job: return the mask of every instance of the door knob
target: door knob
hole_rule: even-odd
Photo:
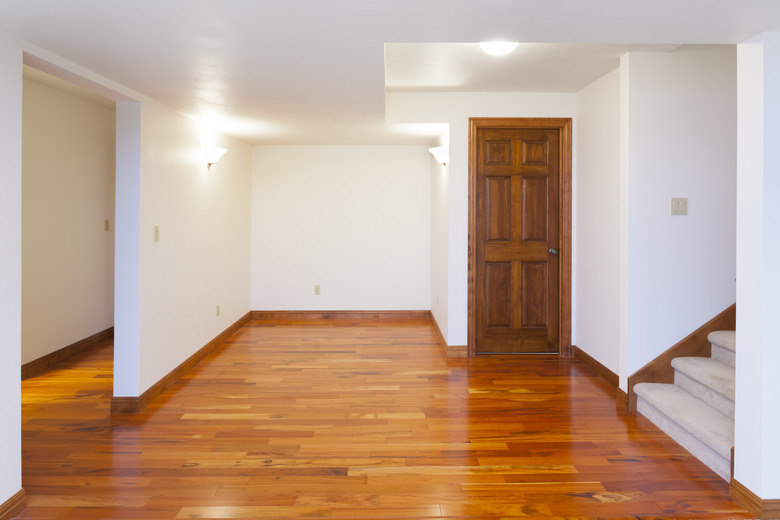
[[[549,254],[553,255],[557,255],[558,253],[558,249],[552,248],[551,247],[548,251]]]

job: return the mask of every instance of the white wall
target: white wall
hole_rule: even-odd
[[[229,150],[209,171],[202,157],[203,129],[193,121],[158,103],[143,100],[140,117],[140,210],[139,243],[140,266],[139,315],[139,390],[143,392],[249,311],[249,286],[251,146],[236,139],[218,135],[216,144]],[[154,241],[154,226],[159,226],[159,242]],[[121,392],[115,385],[115,395],[137,395]]]
[[[22,205],[22,78],[23,56],[21,45],[12,39],[0,33],[0,157],[4,158],[0,171],[0,351],[3,361],[0,365],[0,413],[3,423],[0,433],[0,505],[21,490],[21,392],[20,375],[21,353]]]
[[[252,192],[252,284],[251,305],[254,310],[430,310],[430,270],[431,174],[430,155],[424,146],[259,146],[254,149]],[[321,285],[321,296],[314,295],[314,284]]]
[[[573,267],[574,273],[574,306],[577,310],[572,325],[576,345],[615,373],[619,373],[620,277],[620,70],[616,69],[578,93],[577,122],[577,174],[574,197],[576,201],[574,219],[576,226]]]
[[[101,105],[29,80],[25,80],[23,110],[23,255],[22,306],[22,363],[26,363],[113,326],[114,298],[114,245],[115,115],[113,105]],[[110,221],[109,231],[105,231],[104,220]]]
[[[735,302],[736,214],[736,51],[734,46],[687,46],[670,53],[630,53],[628,61],[628,128],[623,137],[628,139],[628,215],[627,254],[621,259],[627,272],[626,300],[627,318],[627,375],[631,374]],[[688,216],[670,216],[670,197],[688,197]]]
[[[738,46],[739,66],[739,111],[737,272],[738,286],[735,443],[734,478],[764,499],[780,499],[780,447],[777,442],[780,420],[777,398],[780,393],[780,380],[777,376],[777,368],[780,364],[777,324],[780,313],[780,225],[780,148],[777,144],[780,139],[780,33],[767,33]]]
[[[448,221],[449,203],[448,199],[449,183],[448,166],[439,164],[431,155],[431,190],[430,211],[431,227],[430,234],[431,268],[430,272],[431,282],[430,292],[431,302],[431,312],[445,340],[448,340],[448,258]]]
[[[386,120],[390,123],[446,123],[450,124],[449,145],[450,164],[447,169],[448,196],[447,219],[448,235],[446,265],[434,263],[431,270],[447,269],[447,293],[431,294],[433,302],[438,297],[447,299],[447,327],[443,332],[449,345],[467,345],[468,263],[468,118],[473,117],[573,117],[576,113],[576,94],[544,93],[478,93],[394,92],[386,94]],[[573,136],[576,144],[576,128]],[[445,257],[440,255],[439,262]]]

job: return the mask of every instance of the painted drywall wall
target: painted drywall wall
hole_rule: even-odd
[[[20,44],[0,33],[0,156],[4,158],[0,172],[0,351],[3,361],[0,365],[0,415],[3,419],[3,426],[0,430],[0,505],[21,490],[21,390],[20,377],[21,349],[22,216],[22,80],[23,52]]]
[[[576,113],[576,94],[568,93],[478,93],[392,92],[386,94],[386,120],[390,123],[448,123],[450,130],[449,137],[448,194],[447,222],[448,234],[446,271],[448,277],[446,294],[431,294],[433,301],[437,297],[447,299],[447,331],[443,331],[449,345],[467,345],[468,264],[468,121],[470,117],[573,117]],[[437,263],[432,265],[433,271],[445,267]],[[576,147],[577,132],[575,127],[574,138]]]
[[[777,412],[777,397],[780,393],[780,380],[777,376],[777,368],[780,364],[780,351],[777,347],[777,319],[780,313],[780,207],[776,202],[780,197],[780,150],[776,144],[780,139],[780,33],[767,33],[738,46],[738,97],[739,101],[737,206],[738,216],[737,243],[737,338],[735,448],[734,478],[764,500],[780,499],[780,447],[777,442],[777,433],[780,429],[780,416]]]
[[[447,259],[448,251],[448,202],[449,180],[448,166],[440,164],[431,156],[431,192],[430,209],[431,229],[430,246],[431,254],[431,268],[430,272],[431,280],[430,296],[431,300],[431,312],[446,342],[448,337],[448,263]]]
[[[576,227],[573,265],[575,285],[573,289],[574,306],[577,310],[572,325],[576,345],[615,373],[619,373],[620,281],[619,277],[620,237],[620,70],[616,69],[578,93],[577,101],[578,159],[574,198],[576,202],[574,216]]]
[[[628,129],[622,136],[628,139],[628,178],[627,255],[620,262],[626,262],[627,282],[627,373],[631,374],[735,302],[736,172],[736,50],[734,46],[686,46],[669,53],[632,53],[628,55]],[[688,216],[670,216],[670,197],[688,197]]]
[[[249,311],[249,284],[251,145],[217,133],[141,94],[26,42],[18,42],[24,53],[24,63],[116,101],[115,316],[114,396],[139,395]],[[201,151],[203,141],[227,148],[229,152],[211,170],[207,170]],[[154,242],[154,226],[160,227],[160,242]]]
[[[113,326],[114,300],[114,243],[115,115],[113,106],[100,105],[36,82],[24,80],[23,109],[23,255],[22,306],[22,364],[34,360]],[[109,222],[108,231],[104,225],[105,221]]]
[[[229,150],[220,161],[208,170],[201,154],[205,129],[192,120],[156,102],[143,101],[140,106],[140,152],[139,297],[140,311],[139,390],[143,392],[249,311],[249,284],[251,147],[240,140],[212,134],[211,141]],[[158,231],[159,241],[155,240],[155,227]]]
[[[430,310],[430,192],[431,176],[430,155],[424,146],[256,146],[254,150],[252,189],[252,282],[251,303],[254,310]],[[320,295],[315,295],[314,285],[320,285]]]

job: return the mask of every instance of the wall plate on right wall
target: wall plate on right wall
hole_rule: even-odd
[[[687,215],[688,211],[687,210],[688,201],[687,197],[672,197],[670,200],[670,215]]]

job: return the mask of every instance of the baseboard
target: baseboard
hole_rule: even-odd
[[[468,347],[465,345],[448,345],[440,328],[432,312],[428,310],[429,314],[429,318],[439,339],[440,344],[443,346],[447,358],[464,358],[468,357]]]
[[[138,413],[179,380],[184,375],[208,355],[250,321],[251,313],[250,311],[217,336],[148,389],[140,396],[136,397],[132,396],[127,397],[121,396],[112,397],[110,409],[111,413]]]
[[[776,520],[780,519],[780,499],[763,500],[738,481],[732,478],[729,487],[729,497],[755,516],[763,520]]]
[[[619,376],[597,360],[575,345],[571,345],[571,351],[573,357],[592,369],[608,384],[614,389],[617,402],[622,406],[625,406],[627,402],[627,396],[626,392],[619,388]]]
[[[711,346],[707,338],[710,332],[721,330],[734,330],[736,326],[736,304],[734,304],[716,316],[636,372],[628,378],[628,406],[630,410],[636,410],[636,396],[633,390],[634,385],[644,382],[661,383],[674,383],[674,371],[671,365],[672,358],[681,357],[709,357],[711,353]]]
[[[429,311],[429,318],[436,334],[438,338],[439,342],[446,352],[448,347],[447,342],[432,312],[433,311]]]
[[[0,520],[11,520],[21,512],[26,507],[26,494],[23,488],[19,492],[0,505]]]
[[[592,369],[613,388],[617,388],[619,384],[619,376],[597,360],[575,345],[571,345],[573,357],[588,366]]]
[[[251,311],[251,320],[336,320],[340,319],[353,320],[358,319],[389,320],[393,319],[402,320],[428,320],[431,312],[427,310],[415,311],[367,311],[327,310],[325,311]]]
[[[446,353],[448,358],[468,358],[469,356],[468,345],[448,345],[446,348]]]
[[[621,409],[628,409],[628,396],[627,392],[623,390],[618,386],[615,390],[616,401],[619,405]]]
[[[103,342],[112,339],[114,334],[114,326],[86,338],[34,360],[24,364],[21,367],[21,378],[22,380],[43,374],[64,361],[90,349],[94,348]]]

